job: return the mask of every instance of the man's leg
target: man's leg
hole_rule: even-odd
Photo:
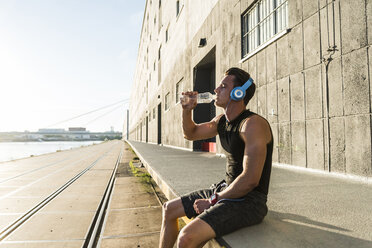
[[[162,248],[172,248],[177,238],[178,232],[178,218],[186,215],[184,209],[181,199],[182,198],[176,198],[176,199],[166,202],[163,206],[163,217],[161,230],[159,247]]]
[[[178,240],[178,246],[176,247],[183,248],[188,248],[201,247],[209,240],[216,237],[215,231],[214,231],[210,225],[201,219],[200,218],[196,218],[192,221],[186,226],[181,230]]]

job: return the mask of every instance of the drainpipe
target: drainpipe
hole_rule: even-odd
[[[334,4],[334,0],[332,0],[332,7],[333,29],[333,44],[331,47],[329,40],[329,34],[328,13],[328,2],[326,7],[327,15],[327,25],[328,41],[328,45],[327,54],[323,56],[322,62],[325,64],[325,73],[326,93],[326,113],[328,144],[328,172],[332,171],[331,170],[331,154],[330,147],[331,149],[330,142],[330,126],[329,105],[329,93],[328,72],[330,62],[334,59],[332,57],[338,49],[335,43],[335,19]]]

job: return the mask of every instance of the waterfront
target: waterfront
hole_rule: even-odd
[[[0,162],[8,161],[33,156],[49,153],[55,152],[61,150],[67,150],[73,148],[95,144],[101,143],[103,141],[51,141],[49,142],[0,142]]]

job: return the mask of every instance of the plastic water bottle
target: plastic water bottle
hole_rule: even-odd
[[[216,96],[209,92],[205,92],[203,93],[199,93],[195,96],[191,96],[192,99],[196,97],[197,103],[198,104],[205,103],[209,103],[215,100]],[[186,95],[182,95],[180,99],[182,103],[183,102],[188,102],[190,97],[190,96]]]
[[[198,104],[205,103],[209,103],[213,101],[214,99],[215,101],[216,96],[209,92],[206,92],[202,93],[198,93],[197,96],[197,102]]]

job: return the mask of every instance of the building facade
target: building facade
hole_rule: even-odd
[[[246,107],[266,118],[271,123],[275,144],[273,162],[325,171],[358,175],[364,177],[371,177],[372,172],[371,151],[372,53],[370,49],[372,42],[372,2],[368,0],[219,0],[196,1],[192,0],[147,0],[144,14],[135,75],[130,103],[128,131],[129,139],[195,150],[207,149],[216,141],[217,153],[224,153],[217,139],[194,142],[184,140],[181,125],[181,107],[179,101],[180,92],[186,90],[213,91],[227,69],[231,67],[239,67],[249,72],[257,86],[255,96]],[[212,104],[201,104],[194,110],[193,117],[196,122],[204,122],[223,112]]]

